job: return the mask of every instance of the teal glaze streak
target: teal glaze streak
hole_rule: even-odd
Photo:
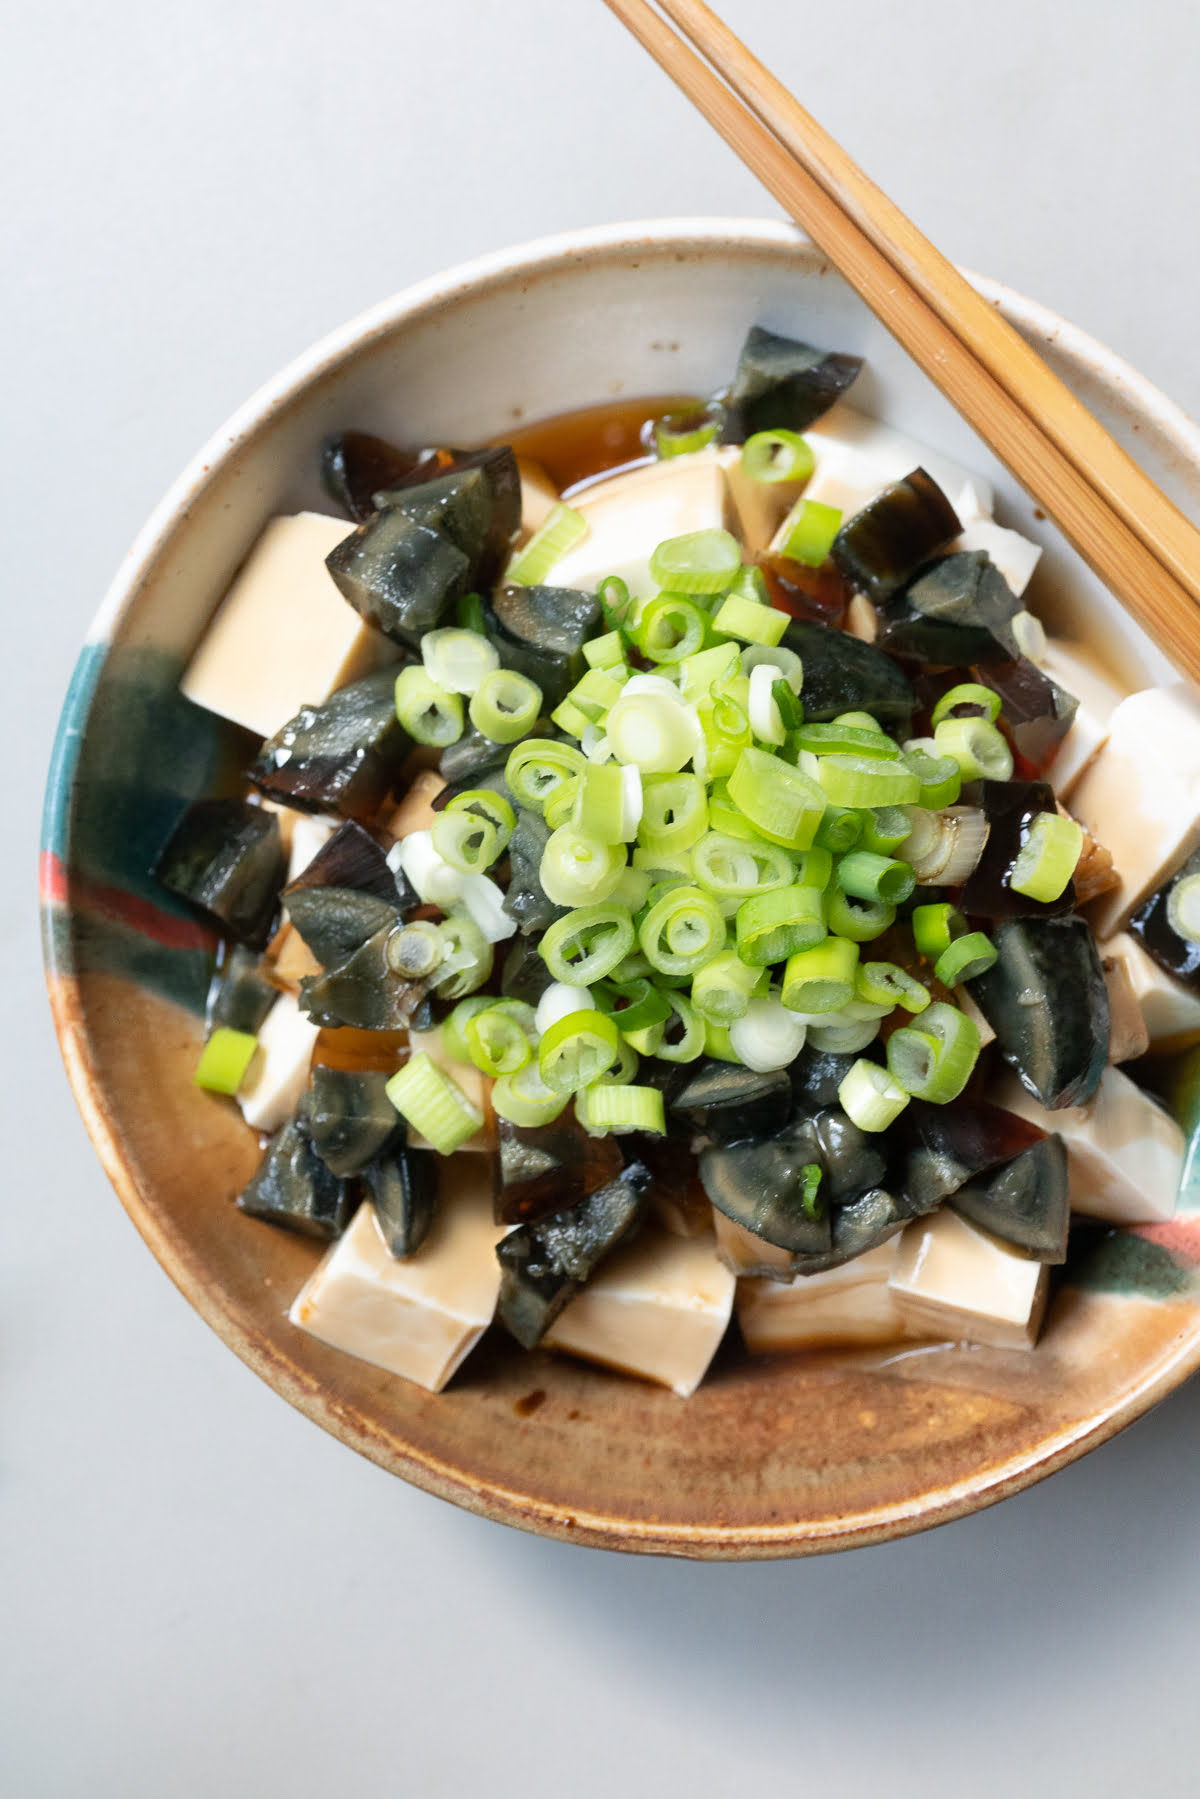
[[[86,644],[78,658],[67,690],[51,756],[42,819],[41,848],[65,860],[70,804],[86,721],[109,647],[106,643]]]
[[[1185,1297],[1196,1294],[1200,1287],[1195,1275],[1180,1267],[1165,1248],[1127,1230],[1116,1230],[1087,1253],[1078,1266],[1072,1266],[1066,1277],[1070,1285],[1087,1291],[1110,1293],[1156,1300]]]

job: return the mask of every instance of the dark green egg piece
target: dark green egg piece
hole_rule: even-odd
[[[1070,1211],[1067,1151],[1061,1137],[1047,1135],[980,1181],[972,1181],[953,1196],[950,1207],[967,1220],[1025,1252],[1030,1258],[1054,1265],[1066,1261]]]
[[[688,1067],[688,1080],[672,1101],[672,1110],[694,1129],[720,1141],[771,1135],[786,1125],[793,1111],[792,1087],[785,1071],[762,1073],[717,1059],[706,1059]]]
[[[393,917],[344,960],[327,968],[322,975],[304,977],[300,983],[298,1005],[314,1024],[324,1029],[347,1027],[368,1030],[410,1029],[415,1012],[429,994],[430,982],[424,979],[411,979],[393,971],[388,958],[388,946],[397,926]]]
[[[998,952],[998,962],[972,982],[972,994],[996,1036],[998,1046],[1028,1090],[1048,1109],[1079,1105],[1093,1097],[1107,1062],[1110,1028],[1107,991],[1100,959],[1090,929],[1081,918],[1004,919],[989,932]]]
[[[392,1256],[401,1259],[415,1254],[426,1239],[436,1213],[440,1175],[439,1159],[433,1152],[401,1145],[387,1150],[363,1168],[360,1178],[365,1195],[372,1203],[381,1232]]]
[[[251,784],[279,803],[307,812],[323,810],[361,819],[371,817],[392,791],[412,742],[398,720],[395,708],[395,666],[378,671],[340,690],[320,705],[303,707],[262,749],[248,772]]]
[[[335,1175],[343,1178],[358,1174],[386,1149],[405,1138],[405,1123],[386,1096],[387,1075],[373,1070],[344,1070],[318,1065],[312,1071],[306,1106],[308,1135],[317,1153]]]
[[[737,1224],[792,1254],[820,1255],[829,1253],[832,1242],[829,1208],[806,1206],[806,1169],[822,1160],[815,1127],[811,1119],[797,1120],[771,1137],[718,1145],[704,1150],[699,1158],[699,1174],[710,1203]]]
[[[327,495],[344,509],[355,522],[365,522],[377,509],[373,496],[380,488],[387,488],[418,475],[422,470],[433,472],[437,467],[437,454],[427,451],[414,452],[398,448],[371,434],[352,430],[333,434],[322,443],[320,457],[321,484]]]
[[[311,1144],[302,1110],[273,1137],[254,1176],[238,1199],[238,1207],[250,1215],[309,1236],[330,1240],[340,1235],[348,1223],[353,1204],[350,1186],[332,1173]]]
[[[285,908],[289,918],[316,959],[327,969],[339,966],[379,932],[400,923],[398,906],[368,892],[336,887],[313,887],[290,891],[285,898]]]
[[[842,525],[832,546],[831,559],[843,577],[877,604],[882,604],[962,530],[960,522],[946,496],[925,470],[919,468],[890,486]]]
[[[201,910],[221,931],[252,947],[263,947],[269,937],[287,864],[277,817],[265,808],[236,799],[209,799],[196,802],[187,809],[158,858],[154,873],[163,886]]]
[[[866,711],[885,728],[896,735],[908,735],[914,703],[912,687],[898,665],[878,648],[836,628],[809,620],[794,620],[787,626],[781,643],[800,656],[803,666],[802,702],[807,723],[826,723],[848,711]]]
[[[780,428],[802,431],[822,416],[853,382],[863,366],[861,357],[823,351],[755,325],[747,334],[734,379],[725,400],[726,418],[724,441],[738,443],[758,431]]]
[[[502,1272],[498,1316],[523,1348],[533,1349],[572,1297],[576,1294],[606,1255],[632,1235],[642,1217],[650,1175],[641,1163],[631,1163],[616,1177],[571,1207],[536,1222],[523,1224],[504,1237],[496,1249]]]
[[[261,957],[259,952],[242,945],[227,945],[223,946],[222,960],[210,986],[206,1006],[206,1031],[208,1035],[218,1028],[226,1028],[256,1036],[279,995],[279,991],[261,976]]]
[[[342,594],[367,622],[397,643],[419,651],[422,635],[438,626],[451,603],[466,589],[471,559],[442,532],[410,517],[404,510],[393,506],[372,516],[329,554],[325,564]]]

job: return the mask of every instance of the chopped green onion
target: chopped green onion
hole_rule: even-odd
[[[827,560],[842,523],[843,515],[841,510],[818,501],[801,499],[785,519],[780,531],[780,552],[785,558],[809,567],[819,567]]]
[[[413,920],[388,938],[386,945],[387,964],[392,971],[410,978],[418,978],[431,974],[441,961],[444,953],[444,944],[439,926],[430,920]]]
[[[494,963],[493,948],[475,922],[467,913],[454,911],[437,926],[442,938],[443,952],[433,990],[442,998],[456,1000],[475,991],[490,977]]]
[[[658,1059],[672,1063],[685,1064],[696,1060],[704,1053],[707,1030],[706,1024],[687,998],[678,992],[671,991],[666,994],[673,1016],[662,1028],[662,1035],[654,1052]]]
[[[692,847],[690,864],[697,885],[718,898],[743,899],[789,885],[795,880],[794,863],[785,850],[748,833],[747,838],[739,839],[717,831],[711,831]]]
[[[952,757],[958,764],[963,780],[970,781],[981,777],[1002,780],[1011,779],[1014,765],[1011,751],[1005,739],[995,725],[979,717],[945,718],[935,729],[934,740],[939,755]]]
[[[900,754],[898,745],[877,727],[869,728],[840,721],[802,724],[796,732],[796,745],[819,756],[842,755],[896,761]]]
[[[459,596],[455,606],[455,615],[457,626],[486,635],[486,624],[482,597],[479,593],[473,592]]]
[[[671,1016],[671,1005],[666,995],[643,976],[629,981],[609,980],[596,993],[597,1006],[614,1018],[623,1036],[666,1022]]]
[[[915,880],[911,867],[901,860],[891,860],[869,851],[860,850],[842,857],[836,869],[836,879],[843,892],[853,897],[892,906],[902,904],[913,892]]]
[[[1009,628],[1021,654],[1034,663],[1041,664],[1045,659],[1047,651],[1047,639],[1044,627],[1039,619],[1027,610],[1023,610],[1013,615],[1009,622]]]
[[[594,721],[568,697],[561,702],[550,715],[552,723],[565,733],[581,740],[588,729],[594,726]]]
[[[774,646],[752,643],[742,650],[739,659],[741,672],[750,678],[757,667],[766,663],[776,670],[778,677],[786,681],[792,693],[798,696],[801,692],[803,677],[803,665],[800,657],[793,650],[781,644]],[[726,649],[735,647],[727,644]]]
[[[767,980],[765,968],[748,966],[736,951],[727,950],[718,954],[697,971],[692,981],[691,1000],[696,1009],[706,1020],[726,1026],[745,1015],[750,999],[765,988]]]
[[[859,956],[857,944],[847,939],[827,937],[811,947],[794,953],[788,960],[783,979],[782,1002],[790,1010],[806,1014],[838,1011],[853,998],[856,972]]]
[[[583,657],[590,667],[626,671],[626,641],[623,631],[615,629],[591,639],[583,645]]]
[[[788,624],[788,615],[780,609],[734,593],[729,593],[712,619],[714,628],[729,636],[739,638],[749,643],[775,647],[780,643]]]
[[[463,701],[458,694],[449,692],[433,681],[422,666],[411,664],[401,670],[395,682],[395,707],[398,720],[415,742],[445,748],[459,739],[464,727]]]
[[[709,1057],[736,1064],[739,1060],[738,1054],[733,1047],[729,1029],[710,1020],[704,1020],[704,1053]]]
[[[954,1007],[937,1001],[921,1014],[920,1026],[906,1026],[890,1035],[887,1048],[888,1067],[897,1083],[913,1097],[944,1105],[959,1096],[973,1070],[980,1048],[979,1029],[968,1016]]]
[[[741,565],[740,547],[732,534],[719,528],[709,528],[666,540],[658,545],[650,557],[649,570],[652,578],[662,589],[681,594],[715,594],[724,591],[734,579]]]
[[[786,848],[801,850],[811,847],[825,809],[825,795],[817,784],[797,770],[762,750],[749,747],[741,756],[729,777],[728,790],[732,800],[762,836]]]
[[[579,778],[574,797],[572,817],[575,828],[583,835],[605,843],[629,842],[636,837],[641,820],[644,802],[640,771],[635,767],[625,767],[615,764],[587,766]]]
[[[709,819],[713,832],[723,837],[731,837],[739,841],[760,844],[765,842],[729,797],[727,779],[722,778],[713,781],[709,790]]]
[[[842,1055],[855,1054],[876,1039],[879,1033],[878,1019],[849,1020],[839,1012],[829,1024],[823,1025],[811,1020],[808,1025],[806,1043],[818,1052]]]
[[[896,1120],[909,1102],[909,1095],[885,1069],[875,1063],[862,1059],[855,1062],[838,1087],[838,1098],[843,1110],[860,1130],[871,1132],[883,1132]]]
[[[653,422],[653,438],[658,458],[665,459],[700,451],[714,442],[720,428],[721,421],[719,412],[709,403],[684,411],[667,414]]]
[[[492,1088],[491,1103],[498,1117],[524,1128],[534,1129],[552,1122],[560,1115],[568,1101],[569,1095],[549,1089],[542,1080],[534,1060],[514,1074],[501,1076]]]
[[[653,853],[686,851],[698,842],[708,829],[707,795],[704,784],[696,774],[678,773],[646,776],[643,786],[643,809],[638,834],[641,844]]]
[[[580,834],[569,826],[564,825],[554,829],[544,849],[539,869],[539,878],[546,895],[554,904],[573,907],[597,904],[609,897],[626,864],[624,847],[602,843]]]
[[[471,1016],[467,1021],[463,1032],[470,1059],[481,1072],[491,1077],[514,1073],[532,1060],[533,1050],[528,1037],[517,1020],[497,1006],[489,1005]]]
[[[881,807],[864,811],[860,847],[878,854],[891,857],[899,846],[911,835],[912,825],[907,813],[902,807]]]
[[[468,705],[471,722],[484,737],[499,743],[515,742],[533,728],[541,711],[543,700],[542,690],[528,677],[513,670],[499,669],[485,677]]]
[[[824,913],[824,893],[812,886],[788,885],[744,900],[736,913],[737,951],[742,960],[754,967],[762,967],[782,960],[821,941],[827,934]]]
[[[853,710],[838,715],[831,721],[834,726],[855,728],[886,737],[887,734],[878,720],[868,712],[860,710]]]
[[[595,1134],[621,1134],[627,1132],[649,1132],[659,1135],[666,1135],[663,1093],[658,1088],[638,1085],[619,1085],[605,1079],[586,1086],[576,1098],[576,1112],[585,1128]]]
[[[939,699],[932,712],[931,720],[934,730],[943,720],[958,715],[958,709],[965,706],[977,709],[975,716],[981,711],[989,723],[995,724],[1001,712],[1001,698],[995,691],[976,683],[962,683],[953,687]]]
[[[959,798],[963,777],[958,762],[951,756],[931,756],[926,751],[910,746],[904,752],[904,763],[920,782],[920,791],[916,804],[928,809],[937,810],[954,804]]]
[[[586,986],[611,974],[634,946],[635,932],[632,916],[620,906],[607,903],[573,910],[548,927],[539,944],[540,956],[556,981]]]
[[[666,682],[667,691],[636,686],[639,677],[633,677],[611,709],[606,720],[607,735],[614,754],[620,763],[639,767],[644,774],[678,772],[697,753],[702,737],[696,714]]]
[[[841,855],[854,848],[861,836],[865,812],[854,808],[828,806],[816,833],[815,845],[832,853]]]
[[[1200,875],[1192,874],[1177,878],[1168,891],[1166,913],[1168,926],[1186,943],[1195,944],[1200,942]]]
[[[478,815],[488,820],[494,825],[501,840],[501,848],[506,847],[516,823],[515,811],[505,796],[490,789],[481,789],[459,792],[447,804],[445,811],[449,813],[468,813]]]
[[[820,846],[814,846],[794,858],[795,873],[794,879],[799,884],[824,890],[829,887],[833,873],[833,857],[829,850]]]
[[[888,930],[895,920],[895,907],[880,901],[861,901],[846,894],[838,887],[832,886],[825,892],[825,913],[827,925],[831,935],[857,943],[874,940]]]
[[[464,873],[482,872],[494,863],[504,847],[495,823],[474,813],[447,809],[436,814],[431,830],[433,844],[439,855],[454,868]]]
[[[743,446],[740,462],[743,473],[756,482],[774,483],[785,481],[799,482],[809,479],[815,467],[815,456],[811,447],[799,433],[784,428],[757,432],[748,438]]]
[[[699,652],[704,644],[706,629],[704,614],[683,594],[661,593],[642,607],[633,636],[638,647],[645,656],[656,663],[669,665],[679,663]]]
[[[745,1015],[729,1027],[730,1045],[740,1061],[755,1072],[768,1072],[788,1067],[804,1046],[807,1030],[805,1022],[785,1007],[775,994],[751,997]]]
[[[1043,812],[1035,815],[1026,830],[1009,879],[1010,889],[1035,900],[1051,903],[1061,897],[1073,875],[1082,851],[1083,837],[1082,828],[1075,820],[1056,813]]]
[[[892,1010],[898,1005],[913,1014],[923,1011],[930,1004],[930,995],[927,988],[905,970],[890,961],[860,963],[856,974],[855,995],[857,1000],[880,1005]]]
[[[951,988],[974,979],[995,964],[998,959],[998,952],[989,938],[983,932],[970,932],[958,938],[948,946],[937,960],[934,971],[935,978],[945,986]]]
[[[505,780],[518,805],[534,810],[542,810],[547,799],[565,784],[579,776],[587,766],[581,752],[573,746],[549,739],[529,739],[517,746],[509,756],[505,771]]]
[[[506,580],[520,585],[535,586],[544,582],[554,565],[588,535],[588,526],[584,515],[559,502],[551,510],[542,524],[514,559],[507,570]]]
[[[764,663],[757,666],[750,673],[747,711],[752,733],[761,742],[777,747],[783,745],[786,739],[786,722],[775,694],[776,684],[792,699],[790,690],[785,682],[780,681],[777,671],[772,665]]]
[[[426,632],[421,640],[422,664],[431,681],[448,692],[471,695],[477,692],[485,677],[500,667],[499,651],[487,638],[467,628],[447,627]]]
[[[482,1127],[484,1119],[480,1110],[423,1050],[413,1057],[386,1083],[387,1097],[402,1117],[442,1155],[452,1154]]]
[[[601,606],[604,622],[610,631],[622,628],[625,624],[633,603],[626,583],[620,576],[610,575],[602,580],[597,587],[596,594]]]
[[[253,1060],[258,1044],[257,1036],[225,1027],[217,1027],[208,1038],[198,1062],[193,1079],[195,1084],[206,1090],[231,1096],[236,1094]]]
[[[767,605],[771,605],[771,595],[765,576],[761,568],[753,564],[747,564],[740,567],[734,580],[724,592]]]
[[[725,642],[689,655],[681,665],[684,698],[694,701],[709,694],[714,686],[724,682],[740,671],[736,644]]]
[[[555,1023],[543,1034],[539,1047],[539,1072],[544,1083],[556,1092],[570,1093],[597,1080],[619,1059],[619,1033],[615,1022],[596,1009],[572,1012]]]
[[[913,909],[910,920],[915,945],[920,954],[930,962],[936,962],[950,946],[951,942],[965,931],[965,921],[958,909],[946,902],[921,904]]]
[[[573,821],[582,776],[574,776],[557,787],[547,798],[543,807],[543,816],[551,832]]]
[[[833,754],[820,757],[817,777],[828,800],[835,805],[859,808],[870,808],[904,805],[916,802],[920,789],[919,779],[907,769],[899,758],[891,759],[859,754]]]
[[[647,874],[653,882],[655,876],[659,877],[659,884],[692,884],[692,863],[688,851],[652,850],[638,844],[633,851],[632,862],[636,872]],[[647,894],[647,901],[652,903],[654,896],[650,890]]]
[[[897,854],[911,865],[918,884],[955,886],[964,882],[977,866],[986,844],[990,827],[983,809],[961,806],[933,812],[914,806],[908,809],[913,832],[898,848]]]
[[[698,888],[685,886],[673,889],[651,905],[639,924],[638,935],[641,948],[653,967],[665,975],[692,975],[723,948],[726,936],[725,920],[713,899]]]

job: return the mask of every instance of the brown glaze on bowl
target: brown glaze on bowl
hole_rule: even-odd
[[[708,1378],[692,1399],[548,1354],[527,1355],[493,1331],[438,1397],[314,1341],[290,1325],[286,1310],[319,1255],[316,1245],[238,1214],[231,1203],[256,1163],[259,1144],[232,1107],[192,1086],[209,940],[145,876],[153,851],[182,800],[231,777],[247,747],[177,697],[174,683],[234,569],[271,513],[315,503],[315,448],[326,430],[352,425],[410,442],[481,441],[527,420],[633,393],[708,391],[728,375],[747,324],[758,321],[870,359],[859,403],[996,479],[1007,521],[1053,545],[1053,535],[812,248],[787,227],[732,221],[689,221],[594,231],[495,257],[409,292],[330,339],[248,405],[173,488],[137,543],[82,656],[51,777],[42,870],[50,996],[72,1086],[105,1168],[138,1229],[185,1296],[233,1350],[290,1402],[350,1446],[423,1488],[504,1523],[600,1547],[724,1559],[794,1555],[869,1543],[948,1520],[1008,1495],[1104,1440],[1173,1388],[1200,1362],[1200,1313],[1192,1270],[1200,1259],[1200,1223],[1188,1193],[1173,1225],[1109,1236],[1056,1293],[1042,1341],[1032,1355],[942,1344],[750,1360],[732,1332]],[[990,295],[1178,498],[1200,494],[1200,439],[1180,413],[1107,352],[1029,304],[984,283]],[[1089,617],[1135,686],[1161,678],[1164,666],[1065,548],[1049,548],[1038,602],[1057,619]]]

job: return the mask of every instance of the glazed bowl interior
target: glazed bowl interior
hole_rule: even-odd
[[[550,1355],[526,1356],[493,1330],[439,1397],[326,1347],[290,1326],[285,1311],[320,1253],[312,1243],[235,1214],[231,1202],[257,1162],[258,1142],[232,1108],[192,1085],[213,941],[157,888],[145,872],[185,801],[234,779],[251,743],[178,697],[177,679],[239,562],[270,515],[304,506],[330,511],[316,484],[317,446],[327,431],[352,425],[406,443],[476,443],[539,418],[624,396],[710,391],[727,379],[751,322],[867,357],[853,403],[993,480],[1000,518],[1046,545],[1029,601],[1054,626],[1098,643],[1129,689],[1170,678],[1168,666],[821,257],[789,227],[740,221],[678,221],[591,231],[492,257],[400,295],[329,339],[249,402],[176,484],[142,534],[79,662],[51,778],[42,871],[51,998],[73,1087],[107,1171],[143,1236],[188,1299],[233,1349],[288,1400],[351,1446],[418,1485],[490,1516],[548,1534],[620,1549],[728,1558],[797,1554],[873,1541],[957,1516],[1028,1484],[1125,1425],[1200,1362],[1200,1316],[1189,1270],[1200,1257],[1200,1223],[1185,1211],[1171,1226],[1116,1233],[1059,1283],[1042,1340],[1033,1354],[949,1345],[749,1360],[732,1340],[693,1399]],[[1200,438],[1180,413],[1110,353],[1030,303],[986,282],[984,290],[1176,499],[1194,508],[1200,496]]]

